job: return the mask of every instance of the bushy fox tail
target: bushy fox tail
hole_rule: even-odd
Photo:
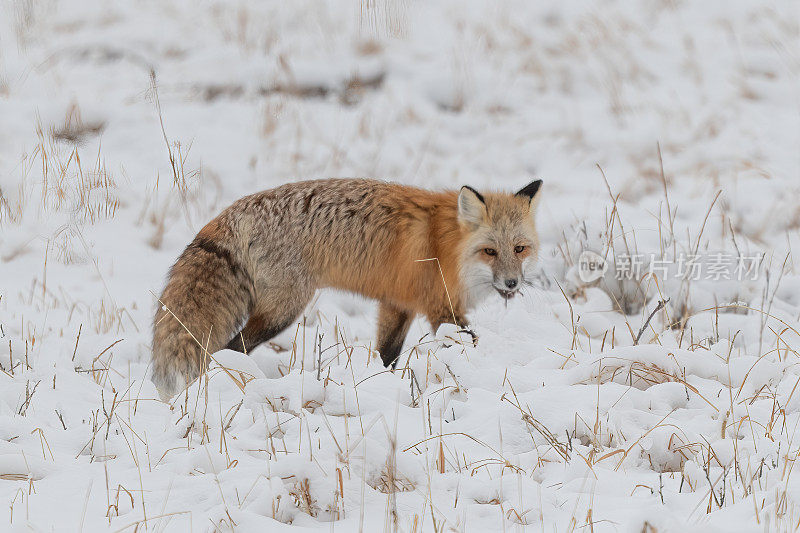
[[[197,378],[207,366],[210,355],[226,346],[236,334],[247,314],[253,298],[253,282],[242,263],[232,251],[221,244],[219,239],[209,238],[202,230],[183,252],[169,272],[167,284],[160,298],[154,324],[152,352],[153,369],[152,378],[162,396],[169,398]]]

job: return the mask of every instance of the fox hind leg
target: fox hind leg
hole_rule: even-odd
[[[241,352],[248,353],[261,344],[269,340],[288,327],[295,319],[296,315],[290,316],[284,316],[277,319],[273,316],[257,315],[251,316],[242,330],[234,336],[226,346],[226,348]]]
[[[384,366],[390,366],[395,367],[405,339],[414,316],[414,314],[408,311],[399,308],[386,302],[382,302],[379,307],[378,324],[378,337],[377,341],[378,347]]]
[[[302,312],[314,294],[314,290],[295,290],[287,295],[285,287],[279,291],[269,291],[259,296],[254,307],[243,329],[228,342],[226,348],[248,353],[261,344],[271,339],[292,324]]]

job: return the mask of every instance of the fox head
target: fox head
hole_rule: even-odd
[[[542,184],[542,180],[535,180],[514,194],[494,193],[482,194],[467,185],[461,188],[458,198],[458,217],[466,236],[462,253],[461,276],[465,288],[472,297],[481,297],[495,291],[506,300],[512,298],[524,285],[529,284],[539,252],[539,242],[535,222],[536,209],[538,202],[537,194]]]

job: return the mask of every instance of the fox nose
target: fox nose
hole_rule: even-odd
[[[505,280],[505,284],[508,289],[513,289],[517,286],[518,282],[517,279],[511,278]]]

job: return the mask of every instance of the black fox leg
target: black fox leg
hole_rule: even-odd
[[[250,317],[243,329],[233,337],[225,348],[241,352],[248,353],[261,344],[269,340],[285,329],[290,326],[296,317],[291,318],[282,322],[269,321],[269,319],[259,315],[255,315]]]
[[[460,328],[466,328],[467,321],[462,315],[458,314],[455,315],[455,321],[452,313],[449,310],[434,316],[429,316],[428,319],[434,332],[434,334],[443,323],[454,324]]]
[[[378,321],[378,347],[384,366],[388,367],[390,365],[395,366],[414,315],[410,312],[398,308],[388,303],[381,303],[379,308]]]
[[[242,352],[249,352],[261,344],[271,339],[292,324],[303,311],[314,292],[312,291],[287,295],[279,299],[277,295],[267,294],[259,297],[256,307],[251,313],[243,329],[228,342],[226,348]]]
[[[462,314],[456,314],[454,320],[452,312],[447,312],[449,313],[441,314],[434,316],[429,316],[429,321],[434,333],[438,330],[439,326],[444,323],[454,324],[460,328],[458,332],[470,335],[473,346],[477,345],[478,336],[467,326],[467,321]]]

